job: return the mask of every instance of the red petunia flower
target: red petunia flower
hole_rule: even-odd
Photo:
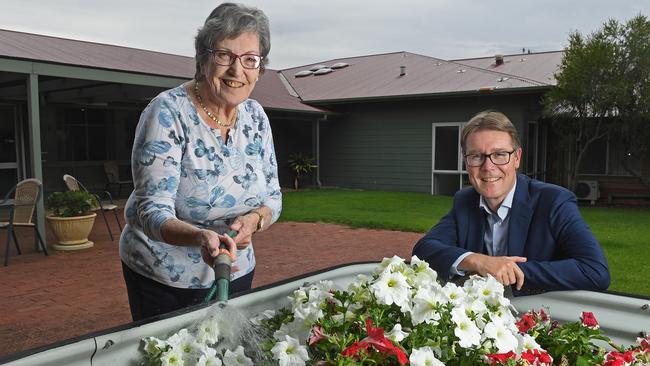
[[[598,329],[599,325],[593,313],[591,312],[583,312],[582,315],[582,323],[585,327],[593,329]]]
[[[354,343],[343,351],[341,354],[344,356],[351,357],[357,355],[360,350],[363,350],[367,351],[371,346],[378,351],[387,355],[395,355],[401,365],[405,365],[408,363],[408,359],[401,349],[393,344],[389,339],[385,338],[383,328],[372,328],[372,319],[366,319],[366,328],[368,336],[360,341]]]
[[[516,324],[517,327],[520,332],[524,333],[536,325],[536,323],[535,319],[532,315],[527,313],[522,316],[522,317]]]
[[[506,353],[494,354],[487,354],[486,357],[488,361],[489,365],[493,366],[502,365],[506,364],[509,359],[516,359],[516,354],[512,351],[510,351]]]
[[[540,352],[537,348],[532,350],[527,350],[521,353],[521,358],[527,361],[531,365],[551,365],[553,361],[552,357],[546,352]]]

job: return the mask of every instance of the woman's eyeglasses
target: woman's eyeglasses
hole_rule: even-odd
[[[262,56],[250,53],[239,55],[226,50],[209,50],[209,52],[212,56],[215,63],[222,66],[231,66],[237,58],[243,67],[247,69],[258,69],[260,65],[263,58]]]

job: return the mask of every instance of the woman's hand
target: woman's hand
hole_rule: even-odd
[[[201,229],[198,241],[201,247],[201,252],[203,260],[212,267],[215,258],[222,253],[228,254],[233,262],[236,260],[236,251],[237,247],[234,240],[227,235],[222,235],[210,230]],[[221,242],[226,243],[227,249],[220,249],[219,247]]]
[[[257,226],[259,218],[258,214],[253,214],[249,213],[238,217],[234,220],[230,227],[231,231],[232,230],[238,233],[233,239],[236,244],[238,249],[243,249],[247,247],[250,243],[252,239],[252,235],[257,231]]]

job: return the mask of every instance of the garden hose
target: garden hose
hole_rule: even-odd
[[[208,304],[217,293],[217,302],[225,304],[228,300],[229,296],[229,290],[231,267],[232,261],[229,255],[225,253],[220,253],[215,259],[213,263],[213,269],[215,273],[215,279],[213,285],[212,285],[208,294],[204,300],[204,304]],[[232,238],[237,234],[235,231],[230,231],[225,234]],[[220,249],[227,249],[227,245],[225,243],[221,242],[219,246]]]

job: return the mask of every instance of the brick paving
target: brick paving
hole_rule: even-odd
[[[34,250],[32,230],[18,228],[18,234],[23,254],[19,257],[12,246],[9,267],[0,267],[0,358],[7,355],[123,324],[131,321],[125,287],[122,276],[117,241],[111,242],[102,218],[98,217],[89,239],[95,243],[95,247],[75,252],[63,252],[50,249],[50,257],[45,257]],[[257,287],[295,276],[345,263],[379,260],[396,254],[407,259],[415,242],[420,238],[421,234],[415,233],[361,229],[353,229],[339,225],[316,223],[301,223],[288,222],[274,224],[270,229],[257,235],[255,239],[257,266],[253,287]],[[0,231],[0,259],[4,260],[6,231]],[[48,228],[47,240],[50,245],[56,241]],[[109,219],[117,231],[117,226]]]

